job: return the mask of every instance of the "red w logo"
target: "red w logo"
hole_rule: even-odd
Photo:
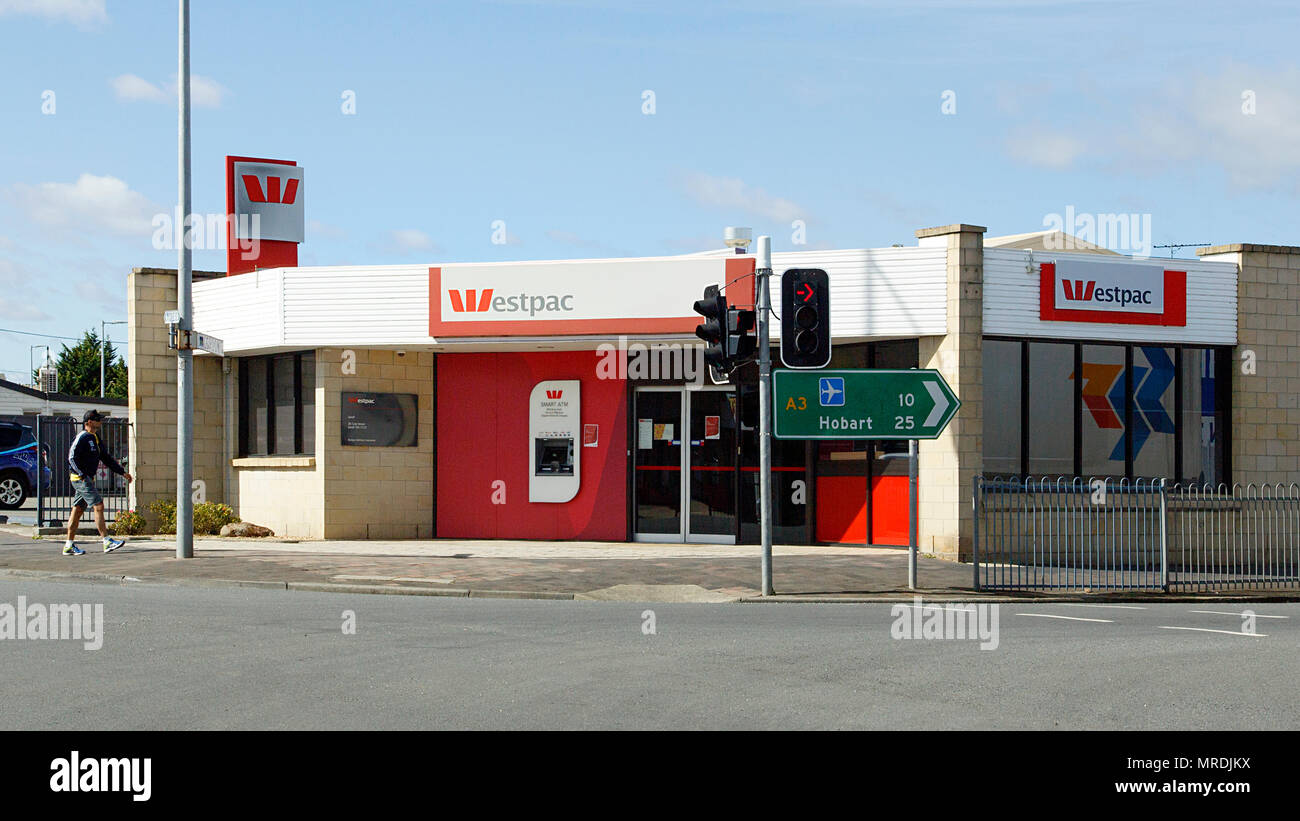
[[[562,398],[562,390],[547,390],[546,393],[548,399],[558,399]]]
[[[461,292],[453,289],[448,291],[453,311],[458,312],[484,312],[488,310],[492,299],[493,289],[488,288],[482,291],[480,295],[477,289],[465,289],[463,296]]]
[[[1095,281],[1088,281],[1085,289],[1084,282],[1080,280],[1063,280],[1062,283],[1064,290],[1066,299],[1072,301],[1091,301],[1095,286]]]
[[[257,175],[241,175],[250,201],[261,203],[265,202],[287,204],[294,204],[299,183],[299,179],[288,179],[282,194],[281,189],[281,177],[268,176],[265,193]]]

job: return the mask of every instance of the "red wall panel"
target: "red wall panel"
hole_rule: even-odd
[[[438,536],[444,538],[570,539],[622,541],[626,539],[626,383],[621,380],[595,378],[599,358],[594,351],[575,352],[442,354],[438,361],[438,460],[437,519]],[[574,500],[564,504],[528,503],[528,403],[531,390],[538,382],[553,379],[581,380],[581,422],[600,425],[598,447],[581,449],[581,486]],[[506,505],[492,505],[492,484],[497,478],[506,482]]]

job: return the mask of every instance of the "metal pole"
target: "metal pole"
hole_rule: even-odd
[[[769,280],[771,273],[771,236],[760,236],[757,240],[757,279],[756,320],[759,354],[759,398],[760,516],[762,555],[762,596],[773,595],[772,564],[771,458],[771,446],[770,437],[772,408],[770,338],[769,325],[770,303]]]
[[[36,521],[37,533],[42,525],[44,517],[44,494],[43,490],[44,480],[44,472],[46,461],[44,457],[44,446],[42,425],[41,423],[42,415],[37,413],[36,422],[37,454],[37,477],[36,481],[37,513]]]
[[[1161,587],[1164,592],[1169,592],[1168,530],[1167,486],[1166,480],[1162,477],[1159,489],[1160,495],[1159,499],[1160,505],[1160,550],[1161,572]]]
[[[909,542],[908,583],[909,589],[915,590],[917,586],[918,523],[918,440],[909,440]]]
[[[104,362],[105,352],[105,342],[104,338],[105,330],[105,322],[101,319],[100,352],[99,397],[102,398],[105,396],[105,366]]]
[[[192,328],[192,299],[191,295],[192,263],[190,214],[191,210],[190,85],[189,0],[179,0],[179,183],[180,217],[184,227],[178,255],[177,302],[180,316],[179,335],[182,345],[188,346],[188,333]],[[192,483],[192,429],[193,419],[192,350],[178,346],[177,419],[176,557],[180,559],[193,557],[192,508],[190,491]]]

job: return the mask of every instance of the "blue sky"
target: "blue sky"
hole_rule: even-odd
[[[237,154],[293,159],[306,168],[307,241],[299,252],[302,264],[366,264],[670,254],[717,248],[723,226],[740,223],[772,236],[776,250],[794,249],[792,222],[803,219],[808,249],[912,245],[914,229],[959,221],[987,225],[991,235],[1041,230],[1050,213],[1150,213],[1154,242],[1300,244],[1300,58],[1295,56],[1300,9],[1288,2],[1195,3],[912,0],[908,2],[332,2],[195,2],[192,17],[194,211],[224,210],[223,156]],[[0,0],[0,328],[71,337],[105,319],[125,319],[125,275],[131,266],[176,267],[176,251],[154,249],[152,218],[176,205],[176,3],[151,0]],[[0,331],[0,373],[19,375],[40,338]],[[196,251],[195,268],[224,270],[224,251]],[[491,243],[495,220],[504,220],[509,243]],[[356,114],[341,112],[344,91],[355,92]],[[654,113],[643,113],[645,91],[654,93]],[[942,109],[948,91],[955,93],[955,114]]]

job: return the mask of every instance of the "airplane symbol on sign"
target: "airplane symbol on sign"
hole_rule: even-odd
[[[844,377],[823,377],[819,381],[820,404],[824,407],[845,406],[844,393]]]
[[[795,292],[796,296],[802,297],[802,301],[805,303],[810,301],[814,295],[814,289],[812,285],[804,282]]]

